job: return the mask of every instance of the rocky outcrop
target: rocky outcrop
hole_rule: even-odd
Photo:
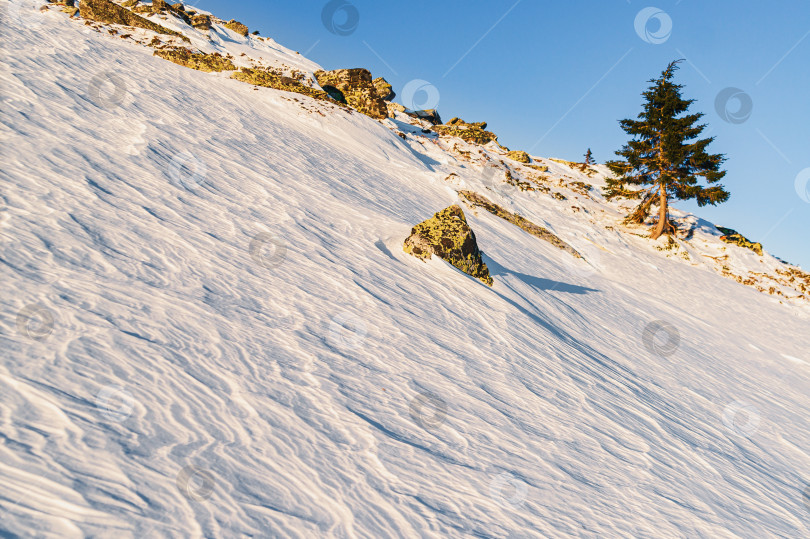
[[[458,192],[471,206],[480,207],[497,216],[517,226],[533,236],[547,241],[558,248],[567,252],[577,258],[582,258],[581,254],[571,246],[547,229],[535,224],[521,216],[507,210],[499,205],[495,204],[485,197],[477,193],[469,191],[462,190]]]
[[[510,151],[507,153],[507,157],[515,161],[526,164],[530,163],[531,159],[527,152],[523,151]]]
[[[194,28],[201,31],[207,31],[211,29],[212,25],[211,17],[206,14],[195,14],[190,17],[190,25]]]
[[[331,100],[326,92],[304,85],[300,81],[293,78],[275,73],[267,69],[253,68],[254,69],[242,67],[238,72],[232,74],[231,78],[254,85],[303,94],[319,100]]]
[[[423,260],[429,259],[432,255],[436,255],[467,274],[492,287],[493,280],[486,265],[483,261],[473,231],[468,225],[462,209],[457,205],[452,205],[412,228],[410,236],[404,242],[404,251]]]
[[[385,102],[388,110],[388,115],[393,118],[397,112],[404,113],[406,110],[404,106],[398,103],[390,102]]]
[[[82,0],[80,3],[80,16],[85,19],[106,23],[118,24],[142,28],[153,31],[157,33],[181,37],[183,40],[188,41],[188,38],[177,32],[166,28],[148,20],[119,5],[107,0]]]
[[[442,122],[441,118],[437,110],[433,109],[426,109],[428,110],[410,111],[406,112],[408,115],[418,119],[427,121],[433,125],[440,125]]]
[[[378,96],[385,101],[392,101],[396,95],[391,84],[387,82],[383,77],[379,77],[373,80],[373,84]]]
[[[249,32],[248,26],[232,19],[223,26],[241,35],[246,37]]]
[[[182,3],[170,4],[163,0],[152,0],[152,13],[167,13],[176,17],[182,20],[187,24],[191,24],[191,20],[188,14],[185,13],[185,8]]]
[[[224,57],[218,53],[210,53],[194,52],[187,48],[177,47],[156,50],[153,55],[163,58],[183,66],[202,71],[211,72],[232,71],[237,69],[229,58]]]
[[[344,97],[346,103],[359,112],[376,119],[384,119],[388,117],[388,110],[385,102],[379,95],[368,70],[360,68],[329,71],[320,70],[313,73],[319,85],[330,95],[336,94],[335,89]]]
[[[758,243],[752,242],[735,230],[728,228],[718,226],[717,229],[721,231],[724,235],[720,237],[722,241],[740,246],[752,250],[758,255],[763,256],[762,244]]]
[[[497,135],[489,131],[486,131],[487,123],[485,122],[469,123],[465,122],[459,118],[453,118],[444,125],[437,125],[433,128],[441,135],[459,137],[466,141],[481,144],[486,144],[492,141],[497,141]]]

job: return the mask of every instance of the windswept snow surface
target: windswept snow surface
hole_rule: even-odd
[[[490,194],[473,166],[459,162],[427,137],[397,137],[392,119],[382,123],[306,97],[252,86],[152,58],[150,50],[92,30],[58,12],[39,13],[35,4],[3,1],[0,301],[0,535],[56,537],[465,537],[807,537],[810,532],[810,429],[810,363],[807,312],[650,247],[648,240],[606,228],[550,197],[504,185]],[[458,200],[449,173],[560,236],[588,259],[584,263],[488,213],[464,208],[496,283],[491,289],[436,259],[426,264],[401,252],[410,227]],[[97,77],[123,82],[124,91],[114,94]]]

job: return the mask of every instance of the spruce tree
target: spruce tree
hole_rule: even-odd
[[[730,195],[722,185],[714,185],[727,174],[719,168],[726,158],[721,154],[710,154],[705,150],[715,137],[697,139],[707,125],[696,123],[703,117],[703,113],[685,114],[695,100],[681,98],[682,86],[672,81],[680,59],[669,64],[658,79],[649,80],[652,84],[642,95],[646,101],[637,120],[626,119],[620,121],[621,128],[633,138],[615,154],[624,159],[605,163],[616,177],[606,180],[605,198],[623,197],[642,200],[627,218],[629,222],[643,223],[650,213],[651,207],[657,201],[659,209],[659,220],[650,238],[656,239],[663,234],[674,234],[676,226],[669,221],[668,212],[669,199],[696,199],[699,206],[714,205],[727,201]],[[708,186],[702,186],[697,182],[702,177]]]
[[[592,165],[596,162],[593,160],[593,156],[590,148],[588,148],[584,156],[585,157],[584,164],[587,165]]]

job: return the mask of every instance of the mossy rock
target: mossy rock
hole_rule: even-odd
[[[404,113],[406,110],[404,106],[398,103],[390,102],[385,102],[388,110],[389,117],[394,117],[397,112]]]
[[[752,242],[742,235],[733,229],[717,226],[717,229],[721,231],[723,234],[720,239],[727,243],[735,244],[753,251],[758,255],[763,256],[763,248],[761,243]]]
[[[107,0],[82,0],[80,3],[80,14],[82,18],[99,22],[117,24],[142,28],[158,33],[168,35],[177,36],[186,41],[190,41],[187,37],[178,32],[169,29],[152,22],[119,5]]]
[[[506,154],[508,158],[521,163],[527,164],[531,162],[531,159],[528,153],[524,151],[511,151]]]
[[[211,17],[206,14],[194,14],[190,16],[190,25],[194,28],[201,31],[207,31],[211,29],[212,25]]]
[[[378,96],[385,101],[390,101],[394,99],[396,95],[391,84],[386,81],[383,77],[378,77],[372,81],[372,85],[373,84]]]
[[[468,123],[456,117],[451,119],[447,124],[441,125],[437,125],[433,128],[441,135],[458,137],[468,142],[484,145],[493,141],[497,142],[497,135],[489,131],[486,131],[487,123],[485,122]]]
[[[480,122],[468,123],[457,117],[455,117],[448,121],[446,125],[460,127],[465,127],[484,130],[487,128],[487,122]]]
[[[429,259],[432,255],[436,255],[470,276],[480,280],[489,286],[493,285],[493,280],[486,265],[483,261],[474,233],[468,224],[461,208],[457,205],[452,205],[419,224],[413,228],[409,237],[405,240],[403,248],[405,252],[424,260]]]
[[[217,53],[207,54],[209,53],[194,52],[187,48],[177,47],[157,50],[153,53],[154,55],[168,60],[180,65],[205,72],[211,72],[232,71],[237,69],[235,65],[228,59]]]
[[[223,26],[245,37],[249,35],[249,30],[247,26],[239,22],[232,19]]]
[[[484,145],[492,141],[497,141],[497,135],[491,132],[476,128],[471,128],[465,127],[461,128],[447,125],[438,125],[433,128],[441,135],[458,137],[468,142]]]
[[[327,86],[333,87],[341,92],[349,106],[361,113],[376,119],[384,119],[388,117],[388,110],[385,102],[380,96],[372,80],[371,74],[368,70],[361,68],[327,71],[319,70],[313,73],[319,85],[323,88]]]
[[[324,91],[309,87],[304,85],[298,80],[265,70],[261,69],[253,69],[243,67],[237,72],[232,74],[231,78],[254,85],[303,94],[315,99],[327,101],[335,103],[335,100]]]
[[[182,4],[170,4],[164,0],[152,0],[151,9],[152,13],[166,13],[174,16],[182,20],[187,24],[191,24],[191,20],[184,7]]]

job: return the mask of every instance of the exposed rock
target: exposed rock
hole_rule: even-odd
[[[540,172],[548,172],[549,169],[548,166],[542,165],[535,165],[529,164],[527,166]]]
[[[450,126],[464,127],[485,130],[487,127],[487,122],[483,122],[469,123],[465,122],[458,117],[454,117],[446,124]]]
[[[168,3],[164,0],[152,0],[152,12],[155,13],[165,12],[182,20],[187,24],[191,24],[191,20],[188,14],[186,13],[183,5],[178,3],[173,5]]]
[[[452,205],[414,227],[410,235],[404,242],[404,251],[424,260],[428,259],[435,254],[457,268],[469,275],[480,280],[491,287],[493,282],[486,265],[483,261],[473,232],[467,223],[464,213],[458,205]]]
[[[319,85],[323,88],[330,87],[339,91],[344,97],[346,102],[357,111],[376,119],[384,119],[388,117],[388,110],[385,102],[378,94],[369,71],[361,68],[328,71],[318,70],[314,74]]]
[[[531,162],[531,159],[527,152],[523,151],[511,151],[507,153],[507,157],[513,160],[518,162],[527,164]]]
[[[394,99],[396,95],[391,84],[387,82],[383,77],[379,77],[373,80],[373,84],[378,96],[382,99],[386,101],[390,101]]]
[[[735,244],[753,251],[757,254],[761,256],[763,255],[763,250],[761,243],[756,243],[752,242],[735,230],[728,228],[718,226],[717,228],[724,234],[720,239],[727,243]]]
[[[162,34],[177,36],[186,41],[189,39],[177,32],[166,28],[150,21],[117,4],[107,0],[82,0],[80,3],[80,14],[82,18],[100,22],[118,24],[142,28]]]
[[[434,129],[442,135],[459,137],[466,141],[484,145],[493,141],[497,142],[497,135],[484,129],[488,126],[486,122],[468,123],[458,118],[454,118],[444,125],[437,125]]]
[[[126,1],[122,3],[122,7],[128,8],[132,8],[139,4],[137,3],[141,0],[126,0]]]
[[[394,117],[396,112],[404,113],[406,110],[404,106],[398,103],[390,102],[386,102],[389,117]]]
[[[202,71],[209,72],[219,72],[237,69],[231,61],[231,60],[217,53],[210,53],[194,52],[187,48],[178,47],[156,50],[153,54],[183,66]]]
[[[209,15],[205,14],[195,14],[190,17],[190,25],[196,29],[203,31],[207,31],[211,29],[212,25],[211,19]]]
[[[333,102],[329,95],[324,91],[312,88],[303,84],[298,80],[271,72],[265,69],[254,69],[242,67],[238,72],[232,74],[231,78],[254,85],[303,94],[319,100],[326,100]]]
[[[571,246],[547,229],[535,224],[521,216],[511,212],[500,206],[493,203],[485,197],[477,193],[469,191],[462,190],[457,192],[468,201],[470,205],[480,207],[497,216],[519,227],[530,234],[534,236],[549,242],[560,249],[565,251],[577,258],[583,257]]]
[[[333,86],[325,85],[321,87],[325,93],[326,92],[329,97],[338,102],[344,104],[348,104],[344,95],[342,92]]]
[[[433,109],[426,109],[428,110],[410,111],[405,112],[410,116],[414,117],[418,119],[427,121],[433,125],[438,125],[442,123],[441,118],[437,110]]]
[[[235,20],[231,19],[229,22],[224,25],[227,28],[246,37],[249,33],[249,30],[247,26]]]

